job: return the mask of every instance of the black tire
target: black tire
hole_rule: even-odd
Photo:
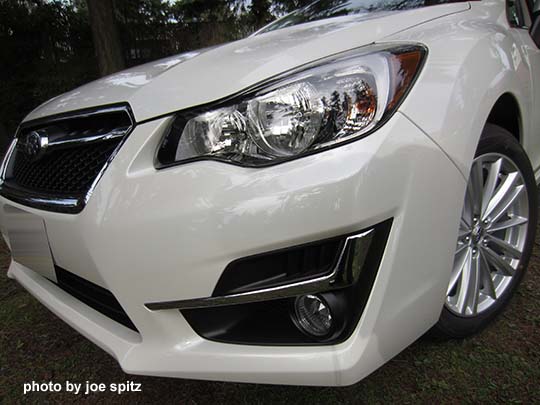
[[[523,252],[516,273],[508,287],[492,306],[474,317],[462,317],[457,315],[444,306],[438,322],[432,329],[429,335],[437,339],[461,339],[479,332],[491,322],[504,310],[525,274],[532,251],[535,239],[538,203],[537,188],[533,170],[527,155],[519,143],[511,133],[497,125],[487,124],[483,132],[476,152],[475,157],[489,153],[498,153],[508,157],[517,165],[523,176],[525,185],[527,190],[529,210],[529,219]]]

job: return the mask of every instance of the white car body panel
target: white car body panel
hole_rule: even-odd
[[[0,209],[11,205],[45,217],[52,251],[58,265],[112,291],[140,330],[142,342],[135,343],[130,330],[118,324],[113,327],[98,314],[64,312],[66,294],[56,287],[44,286],[28,275],[29,270],[14,262],[10,268],[10,274],[41,299],[57,314],[116,357],[127,373],[282,384],[337,385],[349,384],[368,374],[415,340],[436,321],[442,305],[453,252],[448,248],[456,238],[458,226],[440,215],[440,209],[454,217],[459,215],[462,202],[452,196],[463,193],[466,182],[453,164],[436,145],[403,115],[397,114],[385,126],[361,143],[357,142],[317,155],[260,170],[242,168],[216,162],[200,162],[155,172],[152,158],[168,118],[138,126],[113,161],[85,209],[78,215],[44,213],[0,198]],[[209,296],[227,263],[239,257],[362,229],[393,216],[393,227],[374,290],[356,332],[344,344],[327,347],[266,347],[223,344],[206,341],[195,334],[176,309],[151,312],[142,305],[141,298],[146,302]],[[387,196],[382,203],[377,192],[366,193],[361,190],[379,190]],[[443,190],[431,193],[442,180],[449,186]],[[418,245],[431,247],[420,256],[415,249]],[[53,301],[44,290],[55,291]],[[430,231],[434,225],[441,231],[434,235]],[[435,166],[440,177],[430,176]],[[434,194],[428,201],[420,196]],[[404,298],[403,290],[411,292]]]
[[[462,16],[457,15],[424,24],[388,38],[388,40],[419,41],[429,47],[429,57],[421,78],[401,107],[401,111],[423,129],[452,159],[467,178],[480,135],[491,110],[499,98],[506,93],[513,95],[518,102],[522,116],[522,143],[530,158],[533,168],[536,172],[540,167],[540,80],[532,80],[533,71],[540,72],[540,52],[525,29],[509,29],[506,19],[505,2],[496,0],[484,0],[472,3],[472,8],[468,14],[475,17],[464,21]]]
[[[295,26],[234,42],[203,52],[196,57],[194,52],[141,66],[103,78],[55,98],[41,106],[27,116],[26,121],[74,110],[128,101],[138,122],[190,107],[215,101],[227,97],[269,78],[309,62],[371,43],[412,26],[449,14],[462,12],[469,9],[469,3],[457,3],[396,13],[377,13],[373,16],[349,16]]]
[[[9,206],[43,217],[56,264],[112,292],[141,332],[137,334],[86,306],[31,270],[13,261],[8,273],[61,318],[112,355],[127,373],[261,383],[320,385],[349,385],[368,375],[424,334],[439,318],[449,280],[468,171],[481,133],[491,108],[502,94],[511,93],[518,100],[522,114],[523,143],[536,169],[540,167],[540,83],[530,79],[533,71],[540,72],[538,49],[524,34],[511,32],[506,21],[503,0],[488,0],[472,3],[457,3],[377,16],[371,19],[344,17],[302,25],[252,37],[194,55],[170,58],[96,81],[50,101],[30,113],[25,122],[83,108],[128,101],[138,123],[105,172],[83,211],[75,216],[33,209],[0,197],[0,214]],[[314,60],[374,42],[424,43],[430,51],[424,69],[402,105],[386,124],[362,140],[271,167],[252,169],[211,161],[200,161],[157,171],[154,166],[155,152],[171,119],[171,112],[225,98],[271,77]],[[237,258],[353,232],[392,217],[394,222],[371,295],[356,330],[345,342],[332,346],[261,346],[218,343],[200,338],[176,309],[150,312],[143,303],[209,297],[226,265]],[[0,215],[0,228],[6,238],[4,216]]]

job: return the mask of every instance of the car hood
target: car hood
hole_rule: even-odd
[[[32,120],[76,110],[117,103],[129,103],[138,122],[190,107],[221,99],[283,72],[324,57],[382,40],[388,36],[437,18],[468,10],[471,6],[467,3],[453,3],[404,11],[380,12],[333,18],[299,25],[257,35],[217,47],[182,54],[139,66],[105,77],[47,101],[28,115],[24,121]]]

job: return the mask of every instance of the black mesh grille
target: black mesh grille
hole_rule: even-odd
[[[71,196],[78,196],[87,192],[103,167],[118,145],[121,139],[115,139],[61,150],[53,151],[37,161],[33,161],[19,150],[15,152],[11,175],[7,180],[7,184],[12,184],[25,189],[50,194],[63,194]]]
[[[97,311],[119,323],[137,332],[139,332],[128,316],[114,296],[110,291],[88,281],[57,266],[56,267],[56,273],[58,286],[71,295]]]
[[[82,210],[92,187],[133,126],[131,115],[128,106],[115,106],[98,110],[84,111],[65,117],[49,119],[41,122],[23,125],[17,136],[17,143],[12,153],[5,171],[1,194],[14,201],[41,209],[52,210],[60,212],[76,213]]]

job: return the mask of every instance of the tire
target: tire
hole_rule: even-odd
[[[535,239],[537,216],[537,186],[530,162],[524,150],[510,132],[496,125],[487,124],[482,134],[471,170],[467,192],[460,221],[460,232],[456,246],[456,252],[445,303],[438,322],[432,329],[430,335],[439,339],[465,338],[482,330],[501,313],[508,304],[524,275],[531,255]],[[516,188],[509,188],[506,199],[499,202],[499,207],[504,207],[514,194],[518,195],[505,213],[500,214],[501,208],[494,208],[491,215],[500,218],[490,224],[489,211],[499,201],[495,197],[503,195],[501,186],[511,184],[511,179],[518,178],[517,171],[521,175],[520,180],[515,180]],[[513,272],[504,264],[492,257],[494,252],[515,270]],[[479,292],[477,297],[471,296],[472,287],[476,287]],[[499,242],[504,240],[517,250]],[[482,195],[481,201],[473,196]],[[499,230],[504,224],[510,227]],[[527,222],[518,224],[524,220],[527,215]],[[482,193],[474,193],[475,188]],[[502,166],[501,172],[496,170]],[[487,190],[494,190],[491,194]],[[492,195],[492,199],[485,197]]]

